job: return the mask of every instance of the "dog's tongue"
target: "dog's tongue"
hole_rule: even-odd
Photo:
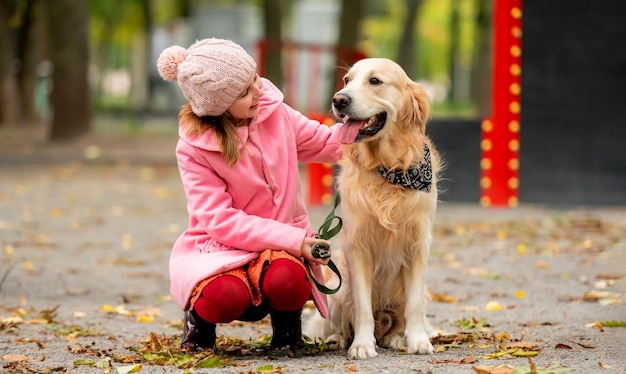
[[[364,120],[359,120],[349,119],[343,124],[339,130],[340,132],[340,142],[343,144],[351,144],[356,140],[358,133],[360,129],[366,121]]]

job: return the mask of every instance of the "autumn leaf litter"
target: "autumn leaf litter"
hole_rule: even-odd
[[[312,372],[537,373],[592,372],[623,373],[626,366],[626,309],[623,302],[626,289],[626,209],[550,209],[530,206],[509,210],[490,210],[471,205],[441,203],[437,218],[427,282],[434,301],[429,305],[429,319],[442,335],[433,340],[436,353],[430,356],[408,355],[401,351],[382,350],[378,358],[362,361],[348,360],[345,351],[331,351],[324,343],[308,341],[298,358],[274,357],[267,352],[271,330],[268,319],[255,324],[239,323],[218,326],[218,352],[189,353],[178,349],[182,315],[168,295],[167,261],[170,247],[186,223],[184,198],[175,167],[167,164],[143,165],[116,163],[78,162],[59,165],[28,165],[18,168],[0,164],[3,181],[0,191],[0,363],[3,372],[36,373],[69,372],[77,373],[186,372],[284,373],[306,371]],[[313,225],[325,217],[326,207],[312,208]],[[308,319],[311,309],[306,309],[303,317]]]

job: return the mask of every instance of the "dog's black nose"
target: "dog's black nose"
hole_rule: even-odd
[[[333,106],[337,109],[344,109],[350,104],[352,100],[351,97],[345,94],[338,93],[333,96],[332,100]]]

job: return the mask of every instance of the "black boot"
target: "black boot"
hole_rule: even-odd
[[[274,354],[291,354],[295,355],[296,349],[301,348],[304,346],[302,339],[301,317],[302,309],[290,312],[270,310],[270,315],[273,332],[270,348]]]
[[[200,351],[206,349],[216,349],[216,324],[208,322],[202,319],[192,310],[185,311],[184,320],[183,333],[181,339],[181,348],[188,348],[193,351]]]

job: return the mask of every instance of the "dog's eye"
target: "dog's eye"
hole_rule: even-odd
[[[347,85],[349,81],[349,78],[348,77],[344,77],[343,79],[344,85]]]
[[[370,78],[369,83],[373,85],[378,85],[382,83],[383,82],[379,79],[375,77],[371,77],[373,78]]]

